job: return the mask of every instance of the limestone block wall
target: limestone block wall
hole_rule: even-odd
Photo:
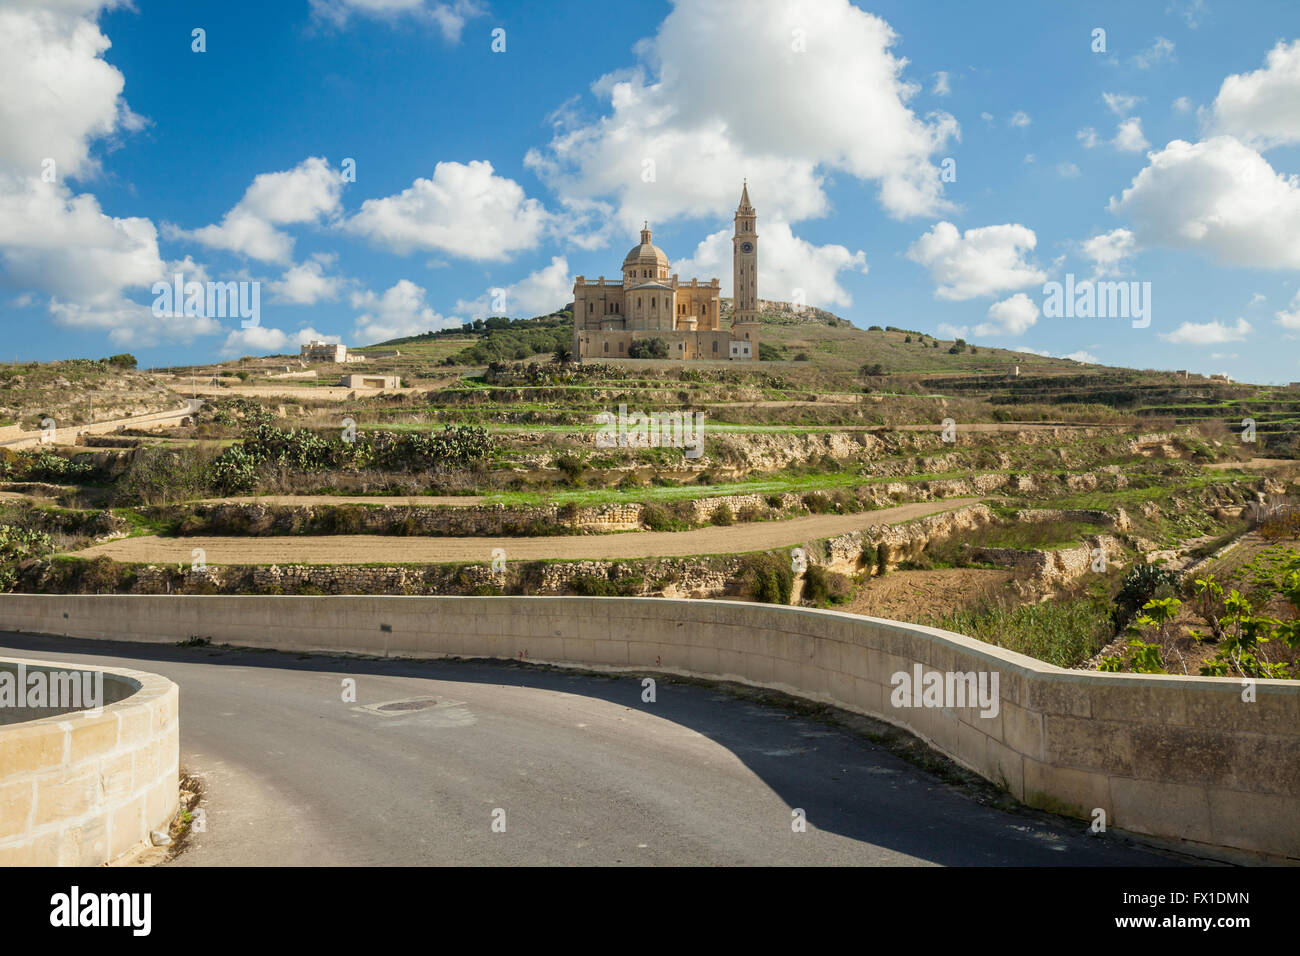
[[[1211,855],[1300,861],[1300,681],[1259,680],[1248,694],[1237,679],[1068,671],[946,631],[832,611],[708,600],[548,597],[289,597],[0,594],[0,630],[170,643],[200,632],[219,642],[283,650],[421,657],[459,656],[516,659],[619,670],[687,674],[769,687],[885,720],[911,731],[954,760],[998,784],[1028,805],[1090,820],[1102,810],[1108,827],[1174,843]],[[936,678],[958,690],[957,674],[983,680],[991,696],[987,703],[954,697],[903,701],[898,675],[920,676],[922,687]]]
[[[166,829],[178,806],[179,726],[177,685],[161,676],[133,670],[104,671],[104,705],[97,717],[74,712],[0,726],[0,866],[98,866],[148,840],[151,829]],[[78,670],[77,666],[47,661],[23,661],[28,669]]]

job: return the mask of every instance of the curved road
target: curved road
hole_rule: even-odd
[[[503,663],[352,659],[34,637],[0,634],[0,655],[122,665],[167,675],[181,686],[181,764],[204,780],[207,827],[173,863],[180,865],[540,865],[551,864],[818,865],[1169,865],[1171,858],[1084,834],[1084,824],[991,809],[852,732],[709,686],[660,681],[655,703],[643,703],[640,679],[586,675]],[[356,679],[357,703],[342,701],[342,681]],[[806,811],[807,832],[792,832],[792,809]],[[491,830],[495,809],[505,810],[506,832]]]

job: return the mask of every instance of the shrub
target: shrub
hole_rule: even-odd
[[[803,503],[811,513],[818,514],[824,514],[835,510],[834,503],[832,499],[826,494],[819,492],[810,492],[803,495]]]
[[[561,471],[568,483],[577,484],[585,468],[585,464],[578,456],[567,453],[558,457],[555,463],[557,468]]]
[[[642,506],[642,522],[648,529],[658,531],[669,530],[674,523],[664,508],[656,504],[648,503]]]
[[[1120,588],[1115,597],[1112,621],[1115,631],[1122,631],[1163,585],[1172,591],[1178,587],[1179,578],[1177,574],[1157,565],[1142,564],[1134,567],[1123,577]]]
[[[145,447],[138,449],[132,456],[126,472],[116,483],[115,495],[121,499],[148,504],[162,504],[202,497],[210,490],[213,482],[216,455],[206,448],[199,446],[177,448]]]
[[[717,526],[729,526],[733,524],[735,520],[733,512],[728,503],[722,502],[715,508],[710,516],[710,522]]]
[[[843,575],[829,571],[821,565],[810,565],[804,575],[805,586],[803,598],[814,605],[841,604],[848,600],[852,592],[852,585],[849,579]]]
[[[766,603],[789,605],[791,598],[794,574],[789,556],[784,554],[760,553],[746,556],[739,572],[746,593],[754,600]]]
[[[211,484],[222,493],[230,495],[246,494],[254,489],[257,483],[257,463],[253,456],[239,443],[227,448],[212,462],[209,479]]]
[[[66,482],[88,479],[94,472],[94,467],[89,463],[77,462],[63,456],[57,455],[44,450],[18,452],[14,457],[0,461],[0,478],[23,481]]]

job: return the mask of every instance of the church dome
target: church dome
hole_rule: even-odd
[[[640,266],[648,266],[653,267],[657,270],[661,268],[665,270],[669,267],[669,260],[666,254],[651,242],[651,231],[648,227],[641,230],[641,243],[630,250],[623,262],[623,269]]]

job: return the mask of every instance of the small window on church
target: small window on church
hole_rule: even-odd
[[[656,303],[655,297],[651,297],[651,309],[655,308],[655,301]]]
[[[607,340],[604,344],[604,351],[607,353],[609,350],[609,344]]]
[[[594,303],[589,302],[589,313],[594,312]]]
[[[716,339],[714,339],[712,345],[712,351],[717,354],[718,348],[718,343]]]
[[[621,355],[624,351],[624,343],[620,341],[619,346],[619,352]]]

